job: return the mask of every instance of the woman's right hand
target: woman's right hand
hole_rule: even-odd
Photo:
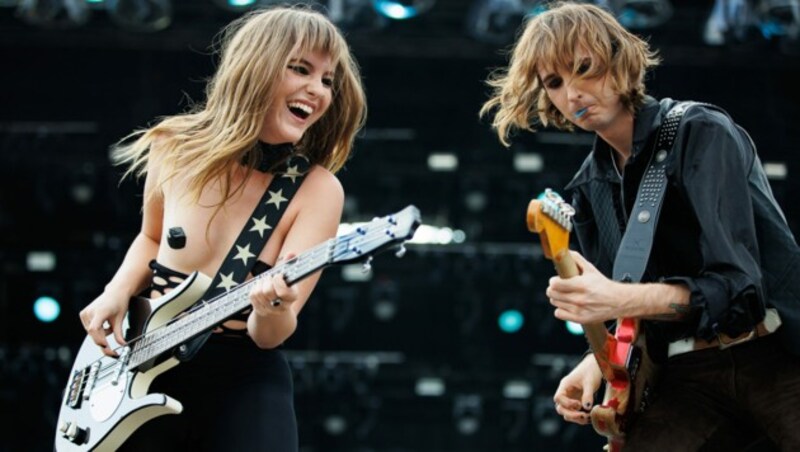
[[[82,310],[79,315],[83,326],[88,334],[97,345],[101,347],[104,354],[110,356],[118,356],[110,347],[106,337],[113,332],[116,342],[121,345],[125,344],[123,337],[123,321],[127,312],[129,301],[127,297],[117,295],[105,292],[97,298]]]
[[[567,421],[583,425],[590,423],[589,413],[593,405],[595,393],[599,388],[603,377],[598,364],[593,354],[588,354],[572,371],[561,380],[553,399],[557,413]]]

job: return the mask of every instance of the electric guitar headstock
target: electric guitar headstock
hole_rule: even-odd
[[[545,256],[549,259],[553,260],[555,256],[559,256],[568,251],[569,243],[569,235],[572,229],[571,220],[575,213],[574,208],[569,204],[556,192],[548,188],[538,198],[531,201],[527,211],[527,224],[530,231],[539,234]]]

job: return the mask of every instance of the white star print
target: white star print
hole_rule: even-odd
[[[254,226],[248,231],[257,231],[262,238],[263,238],[265,230],[272,229],[272,227],[266,223],[266,214],[262,218],[258,219],[254,217],[250,218],[254,221]]]
[[[230,291],[231,289],[232,288],[238,284],[237,282],[233,280],[233,272],[231,272],[227,275],[223,274],[220,275],[222,280],[217,287],[221,287],[225,288],[226,291]]]
[[[270,199],[264,203],[268,205],[271,204],[275,204],[276,209],[280,209],[280,204],[283,202],[288,201],[288,199],[282,196],[282,189],[276,192],[270,191]]]
[[[293,165],[295,166],[289,166],[286,173],[281,177],[290,178],[292,181],[292,183],[296,183],[296,178],[302,176],[302,174],[298,169],[298,165]]]
[[[248,244],[244,247],[237,246],[238,254],[232,258],[235,259],[241,259],[244,265],[247,266],[247,261],[251,258],[256,256],[250,252],[249,247],[250,249],[250,244]]]

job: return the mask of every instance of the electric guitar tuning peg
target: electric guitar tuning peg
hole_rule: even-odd
[[[398,249],[395,253],[396,257],[401,258],[406,254],[407,250],[404,244],[401,244]]]
[[[365,273],[369,273],[372,269],[371,262],[373,258],[372,256],[369,256],[362,266],[362,272]]]

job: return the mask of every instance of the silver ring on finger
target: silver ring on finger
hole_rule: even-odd
[[[279,298],[273,299],[270,303],[272,307],[277,307],[281,305],[282,304],[282,300]]]

